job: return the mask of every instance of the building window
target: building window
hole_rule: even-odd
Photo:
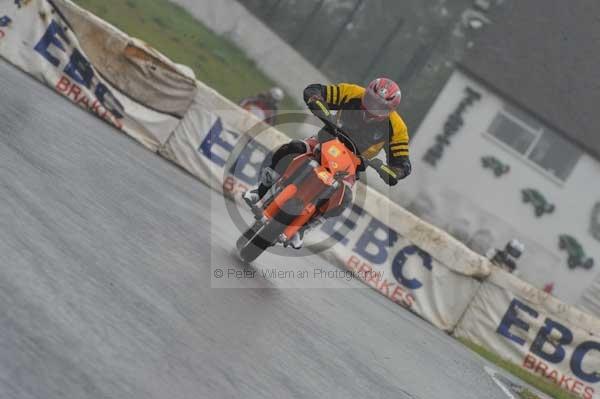
[[[489,133],[496,138],[509,146],[524,156],[537,136],[513,119],[501,112],[497,114],[488,130]]]
[[[534,146],[529,156],[531,160],[555,176],[562,180],[566,180],[574,168],[581,155],[581,151],[576,147],[558,134],[550,131],[545,131]]]
[[[564,181],[568,178],[582,154],[581,150],[557,133],[545,127],[527,115],[513,108],[506,107],[495,116],[489,127],[487,133],[554,177]]]

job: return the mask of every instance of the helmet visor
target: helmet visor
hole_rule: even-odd
[[[380,97],[369,92],[366,92],[363,98],[363,106],[366,111],[373,116],[377,118],[381,118],[389,116],[390,112],[389,105]]]

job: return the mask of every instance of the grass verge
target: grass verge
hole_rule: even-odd
[[[197,78],[215,89],[236,103],[243,98],[265,90],[275,85],[242,51],[227,39],[212,32],[182,8],[166,0],[74,0],[77,4],[86,9],[130,35],[143,40],[176,62],[191,67],[194,71]],[[287,96],[280,109],[298,109],[298,105]]]
[[[484,358],[501,368],[505,370],[544,393],[556,399],[580,399],[580,398],[564,390],[542,377],[533,374],[523,369],[516,364],[508,360],[504,359],[495,353],[482,346],[463,338],[457,339],[466,346]],[[523,392],[523,399],[538,399],[537,395],[530,391]]]

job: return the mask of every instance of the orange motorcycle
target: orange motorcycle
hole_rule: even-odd
[[[349,136],[335,126],[333,134],[319,134],[320,144],[314,152],[299,155],[294,158],[285,171],[265,196],[260,207],[254,209],[256,221],[237,241],[236,245],[240,259],[245,262],[252,262],[266,249],[279,243],[287,245],[292,237],[318,215],[324,214],[342,205],[345,190],[352,189],[343,181],[355,177],[358,171],[370,166],[376,169],[381,177],[388,182],[396,178],[395,173],[378,159],[368,160],[360,156],[357,147]]]

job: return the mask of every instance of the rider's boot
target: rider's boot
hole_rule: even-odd
[[[291,247],[295,249],[301,249],[304,243],[303,237],[308,231],[312,230],[317,227],[323,223],[325,219],[321,216],[317,216],[314,218],[301,229],[290,238],[288,242]]]
[[[261,171],[260,182],[259,186],[257,188],[246,191],[242,194],[242,197],[249,207],[252,208],[256,205],[265,194],[268,190],[280,177],[279,173],[270,167],[266,167]]]
[[[251,208],[259,201],[261,197],[260,197],[258,188],[250,190],[246,191],[242,194],[243,201],[244,200],[245,201],[247,205]]]
[[[301,230],[296,233],[292,237],[289,241],[289,245],[293,248],[298,250],[302,248],[304,243],[303,239],[304,233],[305,232]]]

